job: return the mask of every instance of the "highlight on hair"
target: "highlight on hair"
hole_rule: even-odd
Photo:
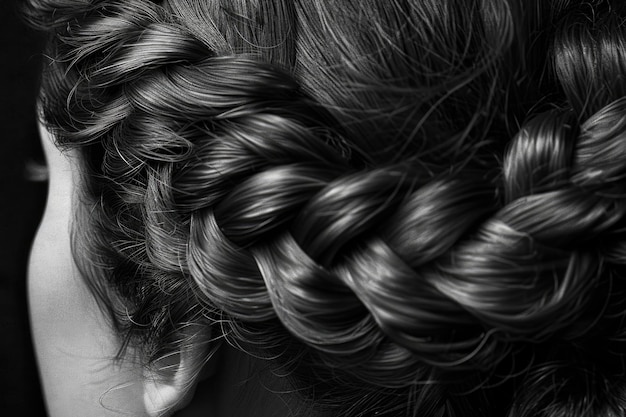
[[[42,116],[62,147],[79,148],[84,161],[84,224],[75,230],[77,258],[126,342],[143,346],[148,364],[179,349],[186,328],[202,328],[202,343],[220,338],[266,359],[291,377],[315,405],[339,415],[500,416],[618,416],[626,410],[624,370],[625,258],[626,99],[624,95],[625,7],[618,1],[421,0],[359,1],[29,0],[27,10],[33,24],[50,32],[49,63],[43,79]]]

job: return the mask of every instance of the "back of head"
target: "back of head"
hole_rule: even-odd
[[[626,107],[624,92],[626,9],[618,2],[461,0],[319,1],[29,0],[31,20],[52,33],[42,99],[44,119],[62,146],[79,148],[84,160],[86,227],[76,231],[78,257],[119,332],[144,349],[147,364],[191,344],[224,338],[236,347],[266,360],[316,407],[339,415],[502,416],[615,416],[624,414],[624,260],[624,198]]]

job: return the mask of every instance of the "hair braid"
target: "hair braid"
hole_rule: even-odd
[[[546,289],[553,299],[535,312],[545,313],[554,326],[536,326],[537,320],[526,320],[514,324],[515,333],[529,325],[540,331],[534,334],[536,344],[547,337],[552,339],[552,347],[535,348],[535,364],[522,382],[526,388],[518,392],[509,416],[548,415],[548,410],[558,415],[621,415],[624,410],[623,337],[624,295],[624,235],[623,150],[624,118],[623,80],[619,73],[623,72],[623,6],[620,2],[598,1],[572,6],[557,22],[552,51],[555,74],[566,99],[565,111],[546,113],[526,124],[514,142],[505,174],[509,212],[509,223],[535,243],[535,251],[551,263],[539,263],[539,273],[552,282],[553,289]],[[569,343],[554,343],[555,338],[575,342]]]
[[[337,329],[338,324],[328,319],[350,310],[350,321],[359,329],[370,320],[366,328],[372,331],[370,312],[380,325],[400,340],[399,333],[405,332],[404,344],[425,357],[437,350],[427,342],[412,341],[410,334],[416,332],[428,340],[433,332],[445,328],[457,328],[468,322],[475,324],[471,319],[460,320],[458,315],[440,319],[450,310],[459,310],[452,301],[441,300],[426,281],[420,279],[381,240],[372,238],[372,234],[386,230],[384,217],[391,217],[391,227],[403,228],[404,236],[436,236],[427,230],[406,229],[406,225],[426,228],[429,211],[434,221],[431,227],[454,221],[459,209],[472,210],[453,235],[458,237],[494,207],[494,188],[472,175],[465,180],[430,182],[428,173],[423,173],[423,190],[418,186],[419,176],[410,165],[362,171],[325,164],[320,160],[317,167],[308,165],[282,165],[255,173],[233,186],[231,192],[220,200],[215,200],[213,208],[195,212],[189,253],[193,274],[209,303],[241,319],[257,321],[277,315],[296,336],[323,350],[346,355],[355,353],[345,335],[365,340],[354,328]],[[422,242],[409,259],[413,262],[421,256],[421,263],[436,259],[455,243],[448,237],[435,254],[427,241],[400,239],[400,232],[391,233],[391,239],[403,240],[414,249]],[[372,242],[370,257],[360,258],[362,238]],[[393,213],[412,207],[416,212],[407,212],[410,220],[403,224]],[[369,353],[379,342],[371,336],[363,349]],[[404,307],[397,309],[398,302],[408,291],[416,298],[401,303]],[[277,160],[254,164],[240,162],[235,166],[262,167]],[[458,343],[466,353],[470,344],[474,350],[479,341]],[[398,324],[387,324],[397,321],[400,314],[404,314],[399,330],[392,331]],[[360,260],[350,267],[352,248]],[[265,284],[268,288],[273,311],[265,295]],[[447,194],[442,203],[436,200],[440,193]],[[315,320],[316,312],[326,321]],[[415,197],[402,204],[414,191]],[[359,269],[359,261],[369,266]],[[213,194],[204,182],[208,196]],[[262,273],[254,271],[256,262]],[[270,242],[278,239],[279,247]],[[399,250],[409,254],[400,244]],[[415,320],[422,313],[424,320]],[[273,250],[265,248],[271,243]]]
[[[343,9],[338,2],[297,2],[281,9],[278,2],[258,6],[291,20],[289,24],[254,19],[256,7],[208,1],[194,9],[190,0],[163,3],[138,0],[38,1],[39,12],[64,11],[49,21],[59,39],[43,100],[44,113],[62,145],[81,147],[89,172],[85,199],[91,208],[89,249],[93,280],[114,285],[125,300],[117,325],[156,347],[149,359],[180,348],[180,329],[190,323],[215,328],[245,349],[251,346],[277,353],[275,359],[311,372],[315,385],[330,379],[355,403],[342,408],[393,413],[410,401],[427,415],[485,412],[505,384],[507,404],[517,394],[510,416],[533,415],[533,393],[545,404],[568,401],[565,395],[549,400],[546,388],[555,378],[567,385],[585,379],[584,372],[564,372],[573,362],[596,363],[591,380],[623,390],[623,378],[611,366],[623,360],[625,272],[624,201],[626,104],[617,71],[623,70],[621,46],[609,33],[624,30],[600,0],[592,22],[572,1],[554,2],[531,13],[550,10],[537,26],[518,28],[506,2],[462,2],[393,2],[394,13],[387,15],[383,1],[368,8],[356,1]],[[553,46],[521,64],[533,66],[529,79],[508,67],[517,55],[540,48],[531,43],[554,19]],[[558,101],[559,109],[544,111],[524,122],[512,141],[508,129],[532,105],[512,100],[539,95],[545,86],[547,101]],[[201,14],[225,9],[229,18],[202,26]],[[527,93],[520,91],[545,75],[549,79]],[[551,59],[554,77],[540,73]],[[600,361],[596,342],[610,352]]]

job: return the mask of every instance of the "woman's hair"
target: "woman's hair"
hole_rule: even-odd
[[[242,350],[266,359],[315,405],[339,415],[492,416],[620,416],[626,412],[625,343],[626,285],[626,8],[622,1],[516,0],[234,0],[28,0],[30,21],[51,33],[41,99],[42,117],[62,148],[78,148],[84,164],[82,205],[75,228],[75,249],[84,272],[127,344],[142,346],[147,365],[192,343],[213,343],[222,338]]]

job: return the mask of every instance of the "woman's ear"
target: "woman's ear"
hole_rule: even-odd
[[[147,415],[151,417],[161,417],[168,416],[185,407],[192,399],[198,382],[214,375],[216,369],[219,346],[214,343],[206,343],[207,338],[202,339],[198,336],[192,336],[181,350],[156,361],[154,365],[144,371],[143,382],[143,400]]]

